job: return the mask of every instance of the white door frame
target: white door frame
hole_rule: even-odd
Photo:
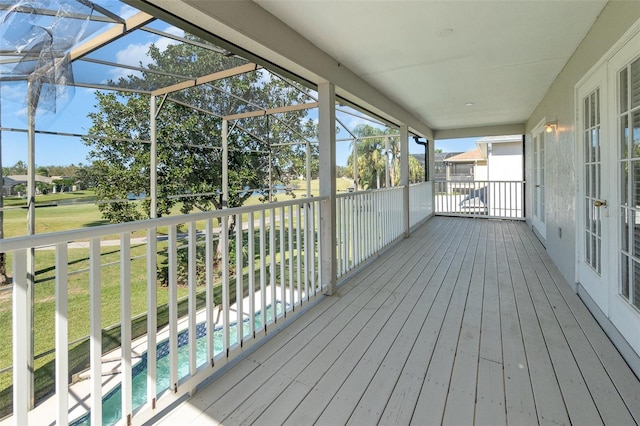
[[[611,255],[616,250],[617,242],[615,228],[615,215],[611,215],[611,208],[615,212],[616,193],[615,168],[612,163],[615,153],[603,148],[612,145],[603,141],[611,141],[615,134],[611,135],[608,117],[608,108],[607,75],[605,67],[601,67],[576,85],[575,97],[576,107],[576,175],[577,179],[576,192],[576,250],[577,278],[579,282],[602,311],[608,317],[610,309],[610,292],[608,279],[613,271],[610,271],[613,259]],[[600,116],[599,126],[598,144],[601,148],[597,162],[591,158],[587,162],[585,144],[585,113],[584,101],[586,97],[592,95],[597,89],[599,93],[599,103],[597,112]],[[590,245],[587,250],[586,219],[587,207],[591,215],[599,220],[592,224],[599,226],[601,247]],[[607,203],[599,207],[594,207],[595,194],[594,184],[600,185],[598,201]],[[594,259],[600,270],[593,267],[585,257],[593,255],[594,247],[598,252]],[[599,175],[592,176],[594,169],[598,169]],[[589,174],[585,163],[591,163]],[[598,162],[599,167],[592,167]],[[587,182],[587,175],[591,183]],[[591,229],[593,235],[596,231]],[[598,238],[592,237],[592,241]]]
[[[531,226],[539,235],[544,240],[546,240],[546,193],[545,189],[546,183],[546,140],[545,127],[546,119],[543,119],[538,125],[534,127],[531,132],[532,154],[532,193]],[[538,146],[536,142],[536,138],[541,138],[545,146],[543,153],[544,158],[539,158]],[[540,176],[538,176],[539,170],[538,160],[540,159],[543,167],[542,186],[542,191],[539,187]],[[542,219],[537,215],[537,211],[540,206],[540,192],[542,192],[544,210],[543,208]]]

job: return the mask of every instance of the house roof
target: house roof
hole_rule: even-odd
[[[505,143],[522,142],[522,135],[505,135],[501,136],[495,136],[485,137],[480,139],[476,141],[477,144],[498,143]]]
[[[482,153],[480,149],[477,148],[457,155],[446,159],[447,162],[462,163],[467,163],[477,161],[482,161],[486,160]]]

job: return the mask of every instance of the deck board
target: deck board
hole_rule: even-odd
[[[492,424],[635,424],[640,418],[640,383],[564,279],[530,230],[521,222],[435,217],[338,288],[337,295],[323,299],[249,355],[159,421],[163,424],[254,424],[258,425],[301,424]]]

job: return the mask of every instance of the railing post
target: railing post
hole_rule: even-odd
[[[401,184],[403,187],[403,222],[404,236],[409,238],[410,232],[410,216],[409,169],[408,130],[408,126],[404,124],[400,126],[400,152]]]
[[[319,122],[318,126],[320,166],[320,196],[328,198],[321,203],[320,210],[321,265],[323,281],[321,285],[326,289],[327,294],[332,295],[336,288],[336,234],[335,230],[336,214],[336,170],[335,161],[336,157],[335,136],[335,87],[330,81],[318,84],[319,109]]]

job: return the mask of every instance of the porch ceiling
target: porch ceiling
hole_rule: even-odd
[[[291,27],[307,39],[436,130],[525,122],[585,35],[607,2],[599,1],[304,1],[255,0],[259,5]]]
[[[347,68],[433,131],[525,123],[606,4],[607,0],[571,1],[555,0],[547,1],[330,1],[254,0],[254,4],[275,17],[328,55],[336,63]],[[243,14],[248,8],[237,7],[225,17],[238,21],[231,25],[242,37],[228,40],[247,48],[257,48],[256,53],[277,64],[298,73],[296,65],[315,65],[317,69],[307,69],[310,73],[325,79],[336,73],[307,49],[301,48],[302,58],[282,58],[281,54],[289,49],[281,44],[305,46],[286,35],[278,48],[271,46],[271,55],[260,50],[260,41],[243,41],[243,36],[260,33],[256,28],[263,27],[263,34],[287,33],[268,18]],[[146,0],[207,29],[205,16],[219,13],[198,0]],[[447,132],[447,135],[481,136],[468,131]]]

